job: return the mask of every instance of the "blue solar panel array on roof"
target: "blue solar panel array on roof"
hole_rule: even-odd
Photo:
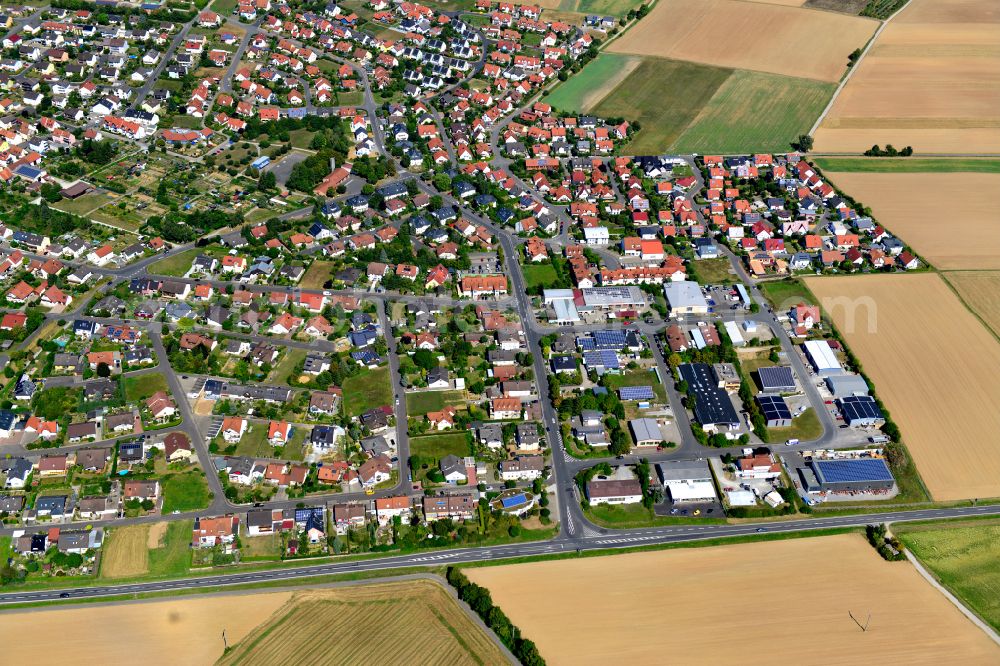
[[[893,481],[893,476],[884,459],[878,458],[861,458],[859,459],[814,461],[813,465],[818,479],[821,483],[859,483],[885,481]]]
[[[501,503],[504,508],[509,508],[517,506],[522,504],[526,502],[526,495],[522,493],[518,494],[501,500]]]

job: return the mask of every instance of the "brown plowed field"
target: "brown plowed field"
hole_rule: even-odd
[[[651,552],[468,569],[468,578],[488,588],[494,601],[536,646],[549,664],[769,664],[806,662],[820,664],[995,664],[1000,658],[1000,649],[907,563],[883,561],[859,534],[848,534],[792,540]],[[871,614],[868,632],[862,632],[850,614],[864,623]]]
[[[1000,7],[992,0],[915,0],[890,22],[842,91],[815,136],[816,151],[860,152],[875,144],[911,145],[917,153],[1000,153]]]
[[[1000,344],[963,304],[936,273],[807,278],[805,282],[846,339],[902,433],[905,442],[932,497],[938,501],[1000,497],[1000,380]]]
[[[1000,269],[1000,218],[996,211],[997,196],[1000,191],[1000,174],[959,172],[933,173],[894,173],[826,172],[829,179],[856,200],[870,207],[875,218],[939,269]]]
[[[848,54],[857,47],[863,47],[879,25],[874,20],[803,8],[736,0],[704,0],[694,3],[683,0],[660,0],[647,17],[609,46],[611,52],[663,57],[733,68],[754,70],[834,82],[840,79],[845,70]]]

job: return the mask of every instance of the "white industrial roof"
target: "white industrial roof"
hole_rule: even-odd
[[[714,484],[710,481],[674,481],[666,483],[666,486],[673,501],[690,501],[713,500],[716,498]]]
[[[842,367],[836,356],[826,340],[812,340],[804,342],[804,346],[818,371],[831,370],[841,370]]]
[[[671,308],[690,308],[699,307],[707,310],[708,306],[707,301],[702,293],[700,286],[696,283],[691,281],[678,281],[668,283],[664,285],[664,292],[666,297]]]

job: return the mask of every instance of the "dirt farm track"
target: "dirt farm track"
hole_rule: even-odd
[[[872,275],[806,278],[807,285],[844,336],[895,421],[925,483],[933,498],[940,501],[1000,497],[1000,380],[1000,343],[969,311],[936,273],[903,275]]]
[[[493,599],[536,645],[549,664],[667,663],[676,664],[777,664],[803,662],[822,664],[996,664],[1000,658],[1000,648],[906,563],[884,562],[859,534],[848,534],[794,540],[663,551],[468,569],[468,578],[489,588]],[[869,630],[863,633],[848,613],[864,622],[871,612]]]

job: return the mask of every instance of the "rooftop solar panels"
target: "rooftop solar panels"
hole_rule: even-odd
[[[598,349],[606,349],[619,350],[625,347],[626,343],[626,336],[623,330],[600,330],[593,333],[594,340]]]
[[[758,375],[760,382],[761,390],[765,392],[795,392],[796,386],[792,370],[789,366],[776,366],[774,367],[762,367],[758,369]]]
[[[768,422],[777,421],[789,421],[792,419],[790,410],[782,397],[778,396],[765,395],[757,396],[757,401],[764,417]]]
[[[856,424],[869,424],[884,420],[884,417],[878,405],[871,396],[849,396],[840,399],[838,402],[842,413],[846,422],[850,425]]]
[[[601,350],[597,351],[584,352],[584,362],[588,368],[598,367],[602,367],[606,369],[617,369],[620,367],[616,352],[611,350]]]
[[[502,499],[501,503],[504,509],[518,506],[524,504],[527,500],[526,495],[522,493],[506,498]]]
[[[654,392],[652,386],[628,386],[619,389],[619,396],[621,400],[652,400],[654,397]]]
[[[878,458],[861,458],[857,459],[813,461],[812,465],[819,481],[822,485],[837,484],[862,484],[874,482],[894,482],[893,476],[884,459]]]

